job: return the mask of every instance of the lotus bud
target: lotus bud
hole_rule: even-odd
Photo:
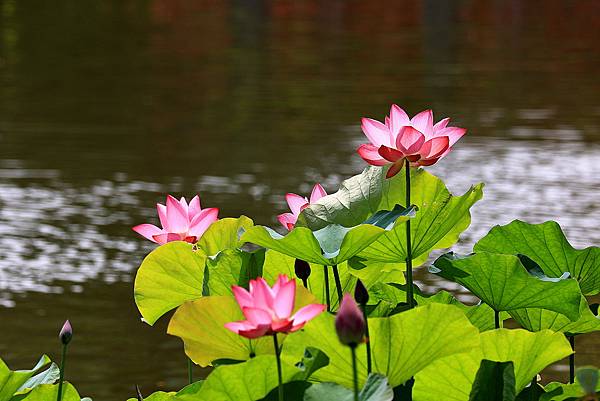
[[[296,259],[295,262],[295,273],[297,277],[304,281],[308,279],[311,273],[311,269],[309,263],[305,261],[300,259]]]
[[[73,334],[72,326],[71,325],[69,321],[70,320],[66,320],[62,327],[62,328],[59,334],[59,338],[63,345],[67,345],[71,341]]]
[[[354,294],[354,298],[359,305],[363,306],[367,304],[369,300],[369,295],[367,290],[361,280],[359,279],[356,284]]]
[[[335,323],[336,331],[340,342],[351,347],[355,347],[362,342],[365,334],[366,326],[363,314],[350,294],[345,294],[340,307],[336,316]]]

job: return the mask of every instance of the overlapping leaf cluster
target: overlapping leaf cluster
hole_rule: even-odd
[[[476,185],[460,196],[452,195],[440,179],[418,168],[411,171],[413,205],[405,205],[404,173],[385,180],[386,167],[369,167],[360,174],[345,181],[337,192],[322,198],[302,211],[295,228],[284,236],[267,227],[255,225],[248,217],[222,219],[211,226],[196,245],[176,241],[160,246],[145,258],[135,280],[135,301],[144,320],[151,325],[174,308],[167,332],[183,339],[186,354],[198,365],[215,367],[206,379],[175,393],[155,393],[145,400],[273,400],[276,384],[273,349],[269,339],[248,340],[225,329],[224,324],[243,317],[231,293],[231,285],[247,287],[249,280],[260,276],[272,283],[279,273],[294,277],[294,260],[308,261],[312,270],[305,290],[299,279],[296,308],[315,302],[325,303],[325,276],[334,289],[333,277],[323,273],[335,265],[343,292],[352,292],[359,278],[370,292],[368,310],[373,373],[367,373],[365,345],[357,349],[361,400],[379,401],[396,399],[433,400],[550,400],[575,390],[557,383],[544,388],[533,380],[545,367],[573,354],[566,336],[579,335],[600,329],[600,319],[587,297],[600,292],[600,248],[577,250],[570,246],[557,223],[531,224],[519,221],[493,229],[475,245],[471,255],[442,254],[429,267],[430,273],[463,286],[482,302],[467,306],[447,291],[427,294],[415,288],[417,308],[405,310],[406,288],[403,272],[407,255],[405,222],[411,218],[412,257],[414,266],[425,265],[434,251],[451,247],[471,222],[470,208],[483,196],[483,184]],[[335,290],[329,295],[333,313],[325,313],[308,323],[302,331],[288,335],[283,342],[284,379],[287,400],[352,399],[352,377],[350,353],[336,337],[333,321],[339,300]],[[498,328],[509,318],[518,329]]]

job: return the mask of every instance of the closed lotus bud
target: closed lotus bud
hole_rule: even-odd
[[[295,272],[296,276],[302,280],[307,280],[311,273],[311,269],[309,263],[305,261],[300,259],[296,259],[295,262]]]
[[[354,298],[359,305],[365,305],[368,303],[369,299],[369,295],[367,290],[361,280],[358,280],[355,289],[354,294]]]
[[[71,325],[69,321],[70,320],[66,320],[62,327],[62,328],[59,334],[59,338],[63,345],[67,345],[71,341],[73,334],[72,326]]]
[[[362,342],[365,334],[366,326],[364,318],[362,313],[358,306],[350,294],[345,294],[340,307],[336,316],[335,323],[336,330],[339,340],[344,344],[353,347],[355,347]]]

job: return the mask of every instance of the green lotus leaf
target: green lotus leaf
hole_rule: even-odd
[[[46,366],[50,363],[50,359],[47,355],[43,355],[32,369],[28,370],[23,370],[11,371],[1,358],[0,361],[0,401],[8,401],[18,392],[24,389],[23,386],[35,375],[43,371]]]
[[[334,383],[317,383],[308,388],[304,395],[303,401],[321,401],[325,400],[346,401],[354,401],[354,394],[352,390]],[[359,401],[392,401],[394,397],[393,389],[388,384],[387,378],[381,375],[375,374],[371,374],[367,379],[365,385],[359,393],[358,397]]]
[[[194,250],[191,244],[179,241],[174,241],[163,245],[152,251],[143,261],[136,275],[134,287],[135,302],[142,316],[147,323],[152,325],[167,312],[177,307],[186,301],[197,299],[203,295],[203,285],[205,264],[207,259],[203,252]]]
[[[531,331],[539,331],[545,329],[562,332],[568,335],[575,335],[588,333],[600,330],[600,315],[594,315],[590,309],[586,299],[582,296],[580,304],[580,317],[577,321],[572,321],[567,317],[559,313],[549,310],[534,308],[519,309],[508,312],[520,326]]]
[[[244,318],[237,303],[233,297],[227,296],[206,296],[185,303],[179,307],[171,319],[168,328],[167,333],[181,338],[184,343],[185,352],[193,362],[203,367],[211,365],[214,360],[221,359],[229,359],[241,361],[249,359],[255,355],[272,354],[273,350],[272,339],[266,337],[253,340],[247,339],[225,328],[224,325],[229,322],[243,320]]]
[[[186,302],[177,309],[169,324],[167,333],[179,337],[183,340],[185,351],[192,361],[201,366],[209,366],[213,361],[221,359],[229,359],[239,361],[246,360],[256,355],[273,354],[273,348],[272,339],[268,337],[250,340],[228,330],[224,325],[229,322],[244,320],[243,315],[235,299],[230,296],[207,296],[195,300]],[[318,302],[309,291],[299,286],[296,290],[295,311],[306,305]]]
[[[237,249],[228,249],[220,252],[214,257],[209,257],[206,263],[206,268],[204,274],[204,295],[232,295],[231,287],[235,285],[247,288],[250,280],[263,275],[262,274],[265,253],[263,249],[253,252],[247,252]]]
[[[206,379],[199,396],[193,400],[201,401],[253,401],[263,399],[278,386],[277,369],[275,356],[269,355],[261,355],[241,364],[218,366]],[[307,380],[309,372],[301,367],[306,365],[306,361],[301,358],[302,362],[297,364],[298,359],[292,363],[282,362],[282,383],[290,383]]]
[[[223,218],[213,223],[202,236],[196,245],[207,255],[213,256],[226,249],[235,249],[239,248],[244,244],[240,240],[241,233],[254,225],[253,221],[249,218],[245,216],[241,216],[238,218]]]
[[[446,356],[468,351],[479,344],[477,329],[470,324],[462,312],[453,306],[436,304],[432,304],[398,314],[388,318],[369,318],[370,341],[373,359],[373,372],[385,375],[393,388],[405,382],[420,370],[435,360]],[[328,355],[330,359],[330,364],[313,375],[313,379],[324,382],[334,382],[352,389],[352,370],[350,349],[339,342],[334,327],[334,316],[330,314],[323,314],[315,318],[303,331],[290,334],[284,344],[282,358],[288,362],[296,360],[300,357],[306,344],[316,347]],[[364,384],[367,376],[365,346],[361,344],[357,350],[358,373],[360,383]]]
[[[476,374],[469,397],[469,401],[514,401],[516,397],[514,366],[512,361],[503,362],[499,362],[482,359],[479,369]]]
[[[515,386],[517,394],[521,392],[539,372],[549,365],[564,358],[572,353],[571,347],[563,334],[545,330],[533,333],[520,329],[513,330],[499,329],[484,332],[480,334],[480,345],[475,347],[469,352],[437,360],[416,374],[413,395],[414,401],[468,401],[477,372],[483,359],[500,362],[512,361],[514,366]]]
[[[433,273],[462,285],[496,311],[508,311],[525,308],[541,308],[554,311],[565,315],[570,319],[574,321],[580,317],[580,310],[581,293],[577,281],[570,279],[566,279],[555,282],[543,280],[529,274],[516,256],[482,252],[468,256],[460,256],[449,253],[438,258],[430,269]]]
[[[504,226],[496,226],[473,247],[476,252],[483,251],[499,253],[525,255],[539,265],[546,275],[553,277],[559,277],[565,272],[569,272],[580,284],[581,289],[585,296],[600,293],[600,247],[590,247],[580,250],[573,248],[567,240],[558,223],[551,221],[540,224],[531,224],[518,220],[516,220]]]
[[[422,169],[411,169],[411,203],[417,206],[418,211],[411,221],[412,254],[415,266],[425,262],[429,253],[435,249],[447,248],[456,243],[460,234],[469,226],[471,218],[469,210],[483,195],[483,183],[470,188],[463,196],[452,196],[441,180]],[[396,205],[404,205],[406,201],[405,186],[405,173],[400,173],[391,179],[385,179],[386,167],[369,166],[362,173],[343,182],[340,188],[336,193],[326,196],[303,210],[298,219],[298,225],[306,226],[314,230],[322,228],[328,224],[338,224],[348,227],[364,222],[371,216],[381,210],[393,210]],[[380,237],[360,254],[368,259],[385,262],[404,262],[406,258],[406,239],[405,226],[397,223],[394,228]]]
[[[57,399],[58,393],[58,384],[41,384],[32,389],[31,391],[24,394],[18,395],[10,399],[12,401],[53,401]],[[74,386],[68,382],[64,382],[62,392],[62,401],[83,401]]]
[[[452,295],[446,291],[440,291],[432,296],[424,296],[417,294],[414,296],[418,305],[425,305],[431,303],[437,303],[453,305],[459,308],[467,317],[471,323],[481,331],[491,330],[495,328],[494,313],[493,309],[488,305],[484,303],[480,303],[476,305],[466,305],[461,302]]]
[[[476,305],[466,305],[459,301],[451,294],[446,291],[440,291],[432,295],[423,294],[416,286],[413,293],[417,304],[421,306],[434,303],[454,305],[463,312],[474,326],[483,331],[494,329],[494,311],[486,303],[480,303]],[[393,310],[398,304],[406,302],[406,295],[405,286],[399,285],[394,283],[386,284],[379,283],[370,289],[371,299],[389,304],[389,309]]]
[[[267,227],[261,226],[253,226],[242,235],[242,240],[298,258],[312,263],[331,266],[336,265],[356,255],[385,232],[385,229],[369,224],[362,224],[352,228],[347,228],[334,223],[314,232],[305,227],[296,227],[284,236]]]
[[[546,385],[544,389],[547,392],[539,398],[539,401],[572,401],[585,400],[585,393],[578,381],[576,379],[576,382],[572,384],[567,384],[556,382],[552,382]],[[600,395],[600,382],[596,387],[596,396]]]
[[[25,393],[38,386],[42,384],[52,384],[58,381],[60,374],[60,370],[57,364],[52,362],[49,367],[45,370],[33,376],[29,379],[17,390],[16,394],[21,394]]]

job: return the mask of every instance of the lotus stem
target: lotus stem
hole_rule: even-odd
[[[406,263],[407,295],[407,303],[409,308],[414,308],[413,283],[412,258],[411,231],[411,222],[409,218],[406,223],[406,248],[407,252]],[[406,203],[405,207],[408,208],[411,204],[411,194],[410,171],[410,163],[408,159],[405,159],[405,165]]]
[[[324,278],[325,294],[327,307],[327,311],[331,313],[331,303],[330,299],[329,282],[329,277],[328,266],[323,266],[324,268]]]
[[[188,356],[187,361],[188,379],[189,384],[192,384],[193,382],[193,363],[192,361]]]
[[[63,388],[64,377],[66,362],[67,350],[68,344],[63,344],[62,349],[62,351],[60,369],[59,383],[57,397],[57,401],[61,401],[62,400],[63,392],[62,388]]]
[[[497,329],[501,328],[500,315],[499,311],[494,310],[495,325],[495,329]]]
[[[365,323],[365,329],[366,345],[367,367],[367,372],[369,375],[372,371],[372,363],[371,350],[369,338],[369,332],[368,319],[366,309],[366,304],[361,304],[360,306],[362,311]]]
[[[284,400],[284,396],[282,378],[282,369],[281,365],[280,352],[277,337],[277,333],[274,333],[273,336],[274,346],[277,364],[278,376],[278,399],[279,401],[283,401]]]
[[[341,301],[343,297],[343,292],[341,282],[337,265],[333,265],[332,267],[338,298],[338,305],[341,304]]]
[[[567,336],[573,352],[569,357],[569,383],[573,384],[575,379],[575,336]]]
[[[352,355],[353,380],[354,396],[354,401],[359,401],[358,377],[357,371],[356,352],[356,346],[350,346]]]

